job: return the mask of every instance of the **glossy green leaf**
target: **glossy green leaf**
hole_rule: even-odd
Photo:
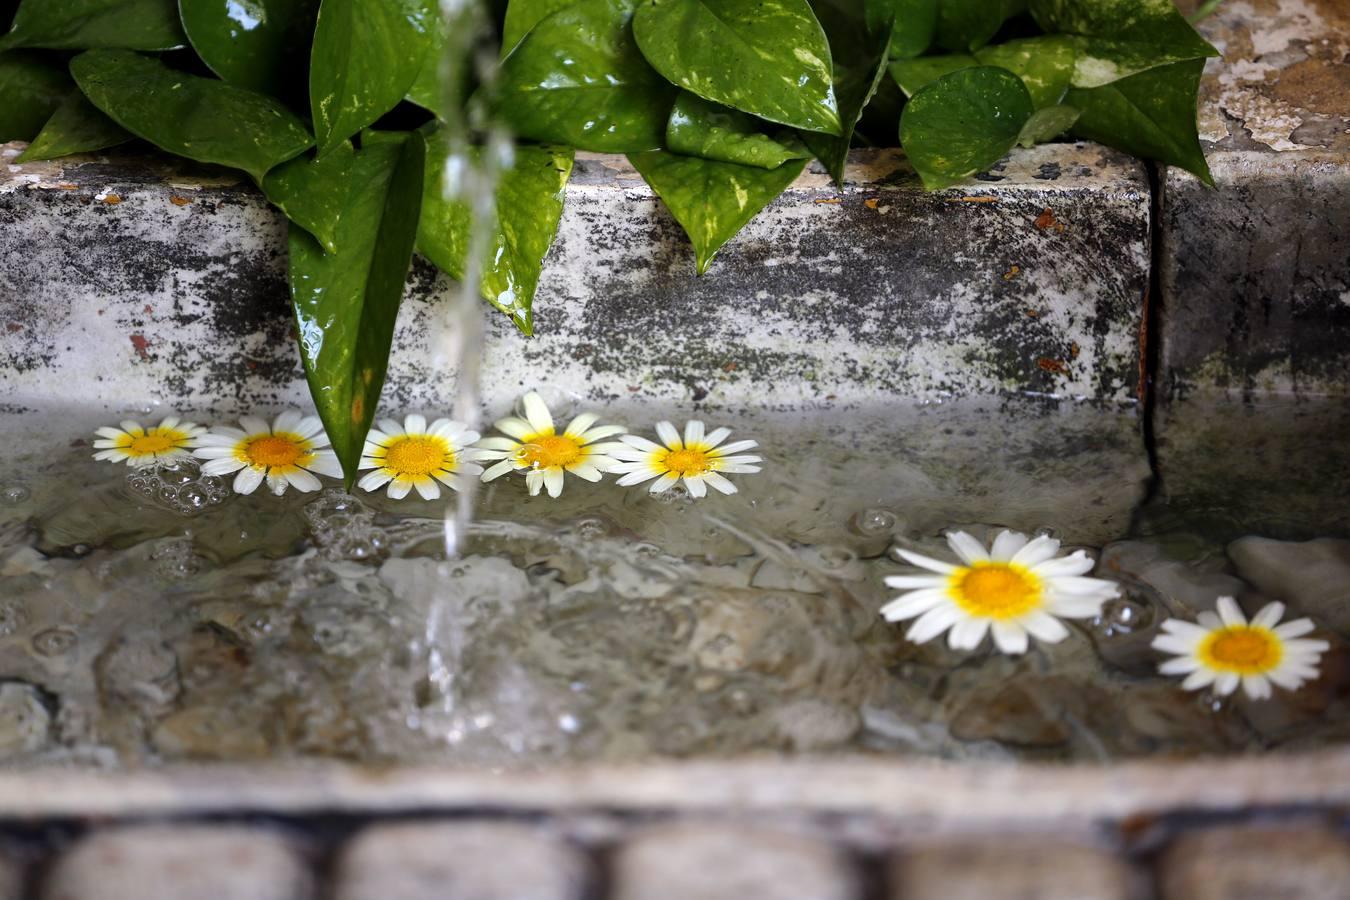
[[[436,13],[434,0],[322,0],[315,28],[311,53],[309,90],[311,109],[320,156],[327,153],[395,107],[408,92],[421,71],[434,38],[433,20]]]
[[[0,40],[0,48],[17,47],[64,49],[112,48],[143,50],[161,50],[182,46],[185,40],[180,24],[176,0],[23,0],[15,16],[12,30]]]
[[[1074,87],[1097,87],[1154,67],[1186,60],[1220,55],[1182,16],[1170,0],[1031,0],[1030,9],[1039,24],[1047,31],[1081,36],[1073,78]]]
[[[1067,132],[1079,118],[1081,112],[1074,107],[1066,105],[1056,105],[1038,108],[1023,126],[1017,140],[1018,146],[1031,147],[1037,144],[1051,141]]]
[[[856,127],[865,109],[886,76],[893,23],[889,21],[878,24],[868,23],[864,0],[814,0],[813,8],[827,35],[834,62],[833,84],[840,115],[842,131],[839,137],[802,131],[803,139],[839,187],[843,186],[844,170]]]
[[[26,150],[16,161],[21,162],[52,159],[78,153],[90,152],[118,145],[132,139],[132,135],[93,106],[78,89],[71,89],[64,100]]]
[[[662,150],[629,155],[629,160],[661,199],[688,235],[695,249],[698,274],[705,273],[719,249],[799,176],[805,165],[805,160],[791,161],[771,170],[672,154]]]
[[[1009,41],[1003,44],[987,46],[975,52],[975,57],[981,65],[1002,67],[1011,71],[1022,79],[1031,95],[1037,110],[1060,103],[1069,87],[1075,64],[1076,48],[1073,38],[1055,35],[1047,36]]]
[[[64,68],[41,54],[24,51],[0,53],[0,143],[12,140],[30,141],[36,136],[73,88],[71,80]]]
[[[681,91],[672,110],[666,132],[666,147],[674,153],[765,168],[776,168],[788,160],[808,157],[810,153],[789,131],[777,137],[764,133],[762,122],[749,115],[705,100],[686,91]]]
[[[1028,0],[938,0],[938,12],[936,32],[936,42],[940,47],[957,52],[969,52],[984,46],[998,31],[1007,19],[1026,10]]]
[[[417,76],[407,92],[406,99],[444,118],[447,100],[445,87],[441,81],[441,69],[446,51],[447,40],[445,20],[440,15],[434,18],[431,38],[422,65]]]
[[[291,80],[304,72],[303,64],[297,66],[308,54],[320,0],[178,0],[184,29],[192,47],[206,64],[224,80],[238,86],[276,95],[285,92]]]
[[[601,152],[627,152],[661,147],[675,89],[646,62],[633,39],[630,26],[635,0],[582,0],[541,20],[502,63],[495,95],[498,116],[517,134],[525,138]]]
[[[919,90],[930,83],[952,72],[980,65],[974,56],[963,54],[947,54],[892,62],[889,68],[892,77],[906,95],[910,98]]]
[[[578,0],[509,0],[502,27],[502,42],[501,51],[503,56],[509,54],[535,25],[551,14],[574,4]]]
[[[91,50],[70,61],[71,72],[90,101],[125,129],[168,152],[194,160],[242,169],[260,183],[271,168],[296,156],[314,144],[303,123],[282,104],[271,98],[212,79],[190,75],[170,68],[159,61],[125,50]]]
[[[558,146],[518,145],[512,168],[502,174],[496,195],[497,221],[487,247],[480,284],[483,297],[510,318],[524,334],[533,334],[533,300],[542,270],[543,261],[553,241],[563,209],[565,187],[573,166],[573,150]],[[444,199],[440,180],[448,150],[442,137],[432,137],[428,143],[427,172],[417,244],[418,251],[453,277],[462,280],[469,238],[470,213],[466,205]]]
[[[355,155],[351,142],[347,141],[325,156],[316,158],[310,155],[300,156],[273,169],[264,180],[263,189],[268,200],[282,210],[292,222],[308,231],[327,252],[336,252],[338,226],[348,198],[349,184]]]
[[[1196,97],[1205,60],[1196,59],[1151,69],[1098,88],[1069,90],[1065,102],[1079,109],[1081,114],[1073,128],[1074,135],[1108,145],[1142,158],[1153,159],[1185,169],[1212,185],[1212,179],[1198,138],[1196,122]]]
[[[804,0],[642,0],[633,18],[633,33],[645,57],[666,79],[705,99],[773,121],[805,130],[839,135],[842,129],[833,86],[831,56],[824,32]]]
[[[379,139],[365,142],[352,163],[348,201],[338,224],[337,252],[327,254],[306,231],[292,226],[289,237],[289,275],[293,308],[298,328],[300,353],[314,402],[351,488],[365,437],[374,417],[386,373],[392,338],[416,237],[425,166],[425,144],[421,135],[415,132],[400,141]]]
[[[900,142],[927,187],[933,189],[945,187],[986,169],[1005,155],[1016,143],[1023,127],[1035,112],[1030,95],[1020,79],[1006,69],[978,66],[952,72],[918,90],[905,107],[900,124]]]
[[[869,27],[874,32],[880,31],[887,23],[895,22],[890,47],[891,58],[907,59],[919,56],[931,46],[936,32],[938,0],[865,0],[866,16]]]

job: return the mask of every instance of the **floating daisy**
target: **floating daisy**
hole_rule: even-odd
[[[510,437],[488,437],[477,444],[481,460],[501,460],[482,473],[482,481],[489,481],[514,470],[525,470],[527,486],[532,497],[545,488],[550,497],[558,497],[562,491],[565,471],[595,483],[617,463],[611,454],[625,446],[616,442],[595,443],[625,432],[625,427],[614,425],[594,426],[599,416],[591,413],[578,414],[560,435],[556,432],[552,415],[538,392],[531,392],[523,398],[525,417],[508,417],[495,422],[495,427]]]
[[[758,446],[755,440],[744,440],[722,445],[731,432],[728,428],[718,428],[706,435],[703,421],[687,421],[682,437],[671,422],[663,421],[656,424],[657,435],[664,446],[636,435],[623,435],[620,439],[624,446],[613,453],[620,461],[611,471],[624,474],[617,483],[626,487],[657,478],[650,488],[650,492],[662,492],[682,480],[693,498],[705,497],[709,485],[724,494],[736,493],[737,487],[722,474],[759,473],[762,457],[755,455],[735,455]]]
[[[996,647],[1008,655],[1026,652],[1030,635],[1050,644],[1064,640],[1069,633],[1060,618],[1092,618],[1106,600],[1119,595],[1119,587],[1113,582],[1084,576],[1095,564],[1081,549],[1066,557],[1057,557],[1061,542],[1045,535],[1033,538],[1006,530],[997,535],[990,550],[966,532],[950,532],[946,540],[963,564],[953,565],[898,548],[897,552],[911,564],[938,574],[891,576],[884,580],[890,587],[913,589],[882,608],[881,613],[890,622],[915,619],[905,637],[921,644],[949,630],[948,643],[954,649],[974,650],[991,630]]]
[[[289,484],[302,492],[317,491],[321,485],[315,473],[339,478],[343,473],[334,452],[327,448],[329,442],[319,418],[302,416],[298,411],[286,411],[277,416],[270,426],[260,418],[248,416],[239,418],[242,429],[225,426],[216,427],[199,439],[195,455],[205,461],[201,470],[208,475],[236,474],[233,484],[234,491],[243,494],[252,493],[265,479],[274,495],[282,495]]]
[[[1254,700],[1269,698],[1272,693],[1272,684],[1293,691],[1317,677],[1320,657],[1329,647],[1328,641],[1302,639],[1315,628],[1310,618],[1301,618],[1277,625],[1286,610],[1284,604],[1277,602],[1268,603],[1248,622],[1233,597],[1219,597],[1216,612],[1201,612],[1196,623],[1169,618],[1160,625],[1164,633],[1153,639],[1152,648],[1176,656],[1160,665],[1160,673],[1167,675],[1186,675],[1182,688],[1196,690],[1212,685],[1218,695],[1231,695],[1240,683],[1246,694]]]
[[[157,425],[147,428],[132,420],[123,421],[118,428],[104,427],[97,429],[98,438],[92,445],[99,451],[93,455],[95,459],[126,463],[131,466],[140,467],[163,461],[188,457],[198,438],[207,432],[205,428],[170,415]]]
[[[468,447],[479,439],[479,434],[461,423],[446,418],[436,419],[429,427],[424,416],[414,414],[406,417],[402,425],[393,420],[380,420],[378,429],[371,429],[364,444],[359,469],[375,469],[361,478],[357,485],[368,491],[376,491],[387,484],[388,497],[402,499],[415,487],[420,496],[428,500],[437,499],[441,493],[438,481],[455,490],[460,490],[460,475],[475,477],[482,473],[482,467],[474,462],[480,451]]]

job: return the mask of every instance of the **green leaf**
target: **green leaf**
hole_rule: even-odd
[[[1205,60],[1195,59],[1147,70],[1101,87],[1086,89],[1071,88],[1065,99],[1066,103],[1079,109],[1082,113],[1072,129],[1074,135],[1114,147],[1138,157],[1156,160],[1190,171],[1207,184],[1213,183],[1198,137],[1196,123],[1196,97]]]
[[[509,54],[535,25],[551,14],[574,4],[578,0],[509,0],[503,22],[501,51],[503,56]]]
[[[176,0],[23,0],[14,19],[12,30],[0,39],[0,48],[21,47],[64,49],[114,48],[142,50],[163,50],[182,46],[185,40],[180,24]]]
[[[321,157],[395,107],[408,92],[421,71],[433,39],[434,3],[429,0],[322,0],[315,28],[311,53],[309,92],[316,139]]]
[[[967,68],[978,66],[979,62],[974,56],[963,54],[950,54],[895,61],[889,67],[892,77],[906,95],[911,97],[925,86],[952,72]]]
[[[17,163],[58,158],[72,154],[90,152],[118,145],[132,139],[132,135],[93,106],[78,89],[72,89],[24,153],[17,158]]]
[[[1023,127],[1034,111],[1030,95],[1020,79],[1006,70],[995,67],[979,66],[950,73],[918,90],[905,107],[900,124],[900,138],[903,148],[928,188],[939,189],[986,169],[1005,155],[1016,143]]]
[[[719,249],[798,177],[806,164],[805,160],[791,161],[771,170],[672,154],[662,150],[629,155],[629,160],[661,199],[688,235],[695,248],[698,274],[705,273]]]
[[[998,31],[1007,19],[1026,10],[1028,0],[939,0],[936,41],[941,48],[957,52],[971,52],[986,44]]]
[[[813,8],[827,35],[834,62],[833,85],[841,118],[842,132],[838,137],[803,131],[802,138],[841,189],[847,157],[858,121],[886,75],[893,22],[887,21],[874,27],[868,24],[864,0],[815,0]]]
[[[293,308],[298,328],[300,352],[314,402],[346,476],[349,491],[355,479],[363,443],[374,416],[385,377],[394,327],[415,242],[425,166],[425,144],[421,135],[414,132],[401,141],[379,139],[366,142],[351,164],[351,190],[337,229],[337,252],[326,254],[307,232],[292,226],[289,236],[289,275]]]
[[[1075,64],[1076,48],[1073,38],[1055,35],[1037,37],[1010,41],[999,45],[987,46],[975,52],[975,57],[981,65],[1002,67],[1011,71],[1023,80],[1037,109],[1059,104],[1069,87]]]
[[[297,59],[302,60],[308,54],[320,0],[179,0],[183,27],[192,47],[206,64],[225,81],[238,86],[275,95],[284,93],[295,73]]]
[[[839,135],[842,129],[833,86],[830,51],[824,33],[805,0],[642,0],[633,19],[633,35],[646,58],[666,79],[705,99],[803,130]]]
[[[337,252],[337,230],[349,193],[349,181],[355,155],[351,142],[346,141],[324,157],[300,156],[273,169],[263,181],[263,190],[268,200],[282,210],[292,222],[308,231],[327,252]]]
[[[666,130],[666,147],[674,153],[765,168],[776,168],[788,160],[808,157],[810,153],[787,131],[780,140],[763,132],[761,122],[748,114],[712,103],[686,91],[681,91],[677,97]]]
[[[1081,36],[1072,85],[1083,88],[1097,87],[1154,67],[1186,60],[1219,55],[1217,50],[1200,36],[1169,0],[1031,0],[1030,8],[1038,23],[1047,31]]]
[[[70,62],[72,75],[92,103],[125,129],[168,152],[190,159],[242,169],[260,183],[269,169],[300,154],[314,143],[300,119],[272,98],[218,81],[173,70],[159,61],[126,50],[90,50]]]
[[[435,15],[431,37],[422,65],[417,76],[407,92],[406,99],[444,118],[447,99],[445,88],[441,80],[441,67],[445,57],[448,40],[445,30],[446,25],[444,17]]]
[[[0,52],[0,110],[0,143],[13,140],[30,141],[36,136],[73,88],[70,77],[62,66],[49,61],[43,54],[28,52]]]
[[[931,45],[936,31],[938,0],[865,0],[866,18],[870,29],[874,32],[880,31],[886,23],[894,21],[894,30],[890,46],[891,58],[904,59],[916,57],[925,52]]]
[[[573,150],[558,146],[518,145],[512,168],[503,173],[496,193],[497,221],[487,247],[480,284],[484,299],[508,316],[525,335],[533,334],[533,300],[545,258],[555,236],[563,208],[565,187],[573,166]],[[438,134],[429,140],[423,206],[417,241],[418,251],[451,276],[462,281],[469,238],[470,212],[465,204],[444,199],[440,180],[449,150],[443,137]]]
[[[1030,148],[1036,144],[1051,141],[1068,131],[1080,117],[1080,111],[1072,106],[1064,105],[1055,105],[1037,109],[1022,128],[1017,141],[1018,146]]]
[[[582,0],[541,20],[503,61],[494,98],[497,114],[516,134],[526,138],[600,152],[626,152],[661,147],[674,90],[646,61],[635,43],[630,26],[635,0]]]

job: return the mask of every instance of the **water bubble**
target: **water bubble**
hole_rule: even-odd
[[[161,507],[184,516],[194,516],[223,503],[231,497],[230,485],[219,476],[203,475],[197,461],[190,459],[174,459],[153,463],[135,470],[126,477],[126,485],[132,492]]]
[[[661,548],[656,544],[649,542],[639,542],[632,545],[632,550],[636,556],[642,559],[649,560],[657,559],[663,555]]]
[[[578,395],[552,385],[546,385],[535,388],[534,392],[538,394],[548,408],[557,425],[561,428],[561,420],[571,418],[581,399]],[[524,405],[524,395],[520,395],[514,405],[515,414],[526,419],[526,411]]]
[[[33,637],[32,644],[34,652],[41,656],[50,658],[66,654],[76,646],[78,638],[74,631],[66,628],[52,628],[43,631]]]
[[[1103,606],[1101,611],[1091,622],[1092,626],[1108,636],[1129,634],[1149,627],[1154,619],[1154,606],[1144,600],[1128,595],[1108,600]]]
[[[610,530],[609,526],[603,519],[592,517],[578,520],[573,526],[572,530],[575,535],[583,540],[591,541],[606,536]]]
[[[93,551],[89,544],[78,543],[70,547],[70,551],[71,555],[77,558],[81,558],[87,556]]]
[[[18,505],[23,503],[31,497],[31,492],[29,488],[21,484],[12,484],[0,488],[0,503],[7,505]]]
[[[1209,714],[1220,714],[1229,707],[1231,700],[1231,695],[1220,695],[1210,687],[1199,692],[1196,696],[1196,702],[1200,709]]]
[[[1060,535],[1058,529],[1050,526],[1039,526],[1034,529],[1033,533],[1033,537],[1046,537],[1054,539],[1058,539]]]
[[[154,569],[161,576],[170,579],[181,579],[190,577],[201,570],[203,561],[195,553],[191,540],[170,540],[162,543],[151,552],[150,558],[154,563]]]
[[[311,535],[325,558],[336,560],[350,560],[359,562],[377,559],[388,549],[389,541],[387,533],[375,525],[375,513],[358,498],[339,489],[329,489],[305,506],[304,514],[310,525]]]
[[[823,546],[818,549],[817,553],[822,567],[828,570],[836,570],[844,568],[857,559],[856,554],[848,548],[836,546]]]
[[[14,600],[0,603],[0,637],[12,635],[21,629],[27,624],[29,617],[27,609],[21,601]]]
[[[853,530],[862,535],[871,536],[891,533],[897,522],[897,516],[889,510],[882,508],[868,508],[858,512],[853,518],[851,523]]]
[[[649,494],[652,498],[661,503],[669,505],[689,500],[690,496],[688,490],[682,482],[678,482],[663,491]]]

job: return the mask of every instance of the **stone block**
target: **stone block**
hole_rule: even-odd
[[[1042,839],[1003,835],[952,843],[918,846],[891,859],[888,896],[896,900],[1012,900],[1129,900],[1142,896],[1139,876],[1121,859],[1097,848],[1067,843],[1051,835]]]
[[[833,455],[885,460],[886,499],[913,511],[916,527],[944,527],[955,521],[996,521],[1024,529],[1052,523],[1072,540],[1088,542],[1120,534],[1149,472],[1138,419],[1138,343],[1148,271],[1149,190],[1142,164],[1091,144],[1018,150],[976,184],[926,194],[901,155],[884,151],[857,152],[841,192],[820,172],[808,171],[725,248],[707,276],[695,276],[688,240],[623,158],[582,154],[567,193],[566,210],[539,289],[535,337],[527,338],[490,310],[485,344],[484,395],[489,417],[503,413],[518,394],[543,382],[637,425],[674,412],[811,430]],[[109,156],[0,167],[0,412],[21,419],[0,429],[14,434],[13,454],[46,454],[52,430],[34,424],[46,416],[66,441],[139,409],[176,409],[203,417],[309,403],[293,342],[285,281],[285,223],[256,191],[219,172]],[[445,311],[449,282],[421,263],[410,278],[383,400],[385,412],[449,410],[455,381]],[[875,502],[875,484],[852,492]]]
[[[632,836],[614,855],[611,875],[613,900],[846,900],[859,897],[857,876],[837,849],[814,838],[725,823],[686,821],[678,824],[649,828]]]
[[[594,878],[587,856],[554,835],[533,826],[479,822],[448,823],[377,824],[356,836],[341,852],[336,871],[335,900],[445,900],[582,900]]]
[[[238,826],[182,825],[159,825],[116,828],[93,832],[57,859],[41,893],[44,900],[144,900],[148,897],[171,897],[175,900],[307,900],[315,895],[311,870],[286,837],[267,830]]]
[[[1216,827],[1182,835],[1170,844],[1159,861],[1158,872],[1161,900],[1343,900],[1350,885],[1350,843],[1343,836],[1325,828],[1311,826],[1285,827]]]

